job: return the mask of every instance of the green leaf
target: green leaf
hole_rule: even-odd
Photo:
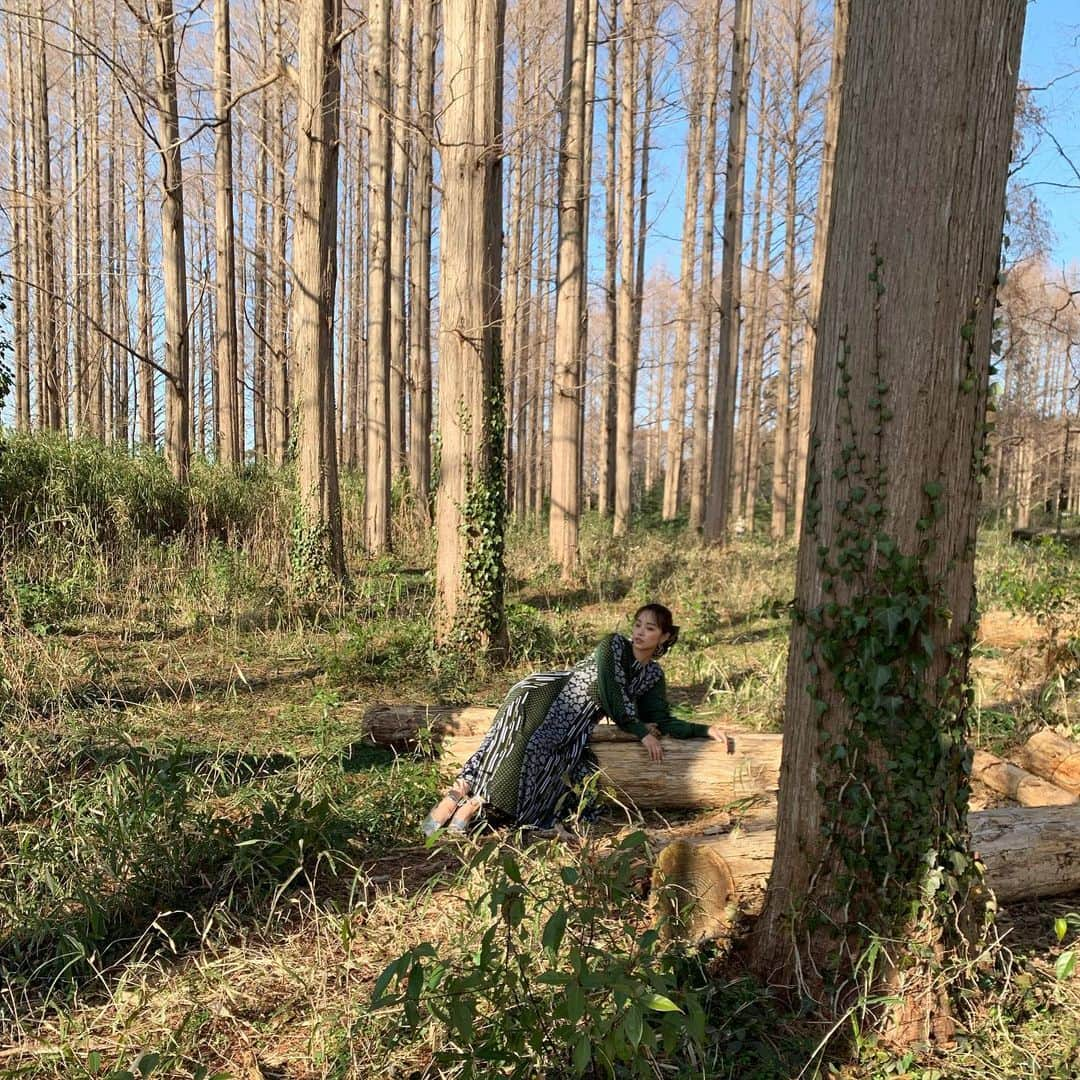
[[[1057,959],[1054,966],[1055,976],[1060,980],[1064,980],[1070,977],[1074,970],[1076,962],[1076,955],[1074,950],[1068,950],[1060,955]]]
[[[87,1062],[87,1069],[90,1073],[95,1074],[100,1071],[102,1064],[102,1057],[99,1051],[93,1051],[88,1055]]]
[[[943,486],[940,482],[934,481],[926,483],[923,487],[923,491],[929,498],[934,499],[938,498],[943,493]]]
[[[683,1011],[672,1000],[664,995],[655,992],[644,995],[641,1003],[647,1008],[661,1012],[677,1012],[681,1013]]]
[[[587,1034],[582,1033],[576,1041],[573,1053],[573,1067],[577,1075],[582,1075],[588,1067],[592,1059],[592,1051],[591,1040]]]
[[[623,1023],[625,1034],[632,1046],[636,1047],[640,1045],[643,1029],[643,1019],[641,1009],[635,1004],[631,1004],[629,1008]]]
[[[566,1015],[569,1022],[574,1025],[581,1019],[585,1011],[585,999],[581,986],[575,982],[567,986],[565,997]]]
[[[1068,924],[1066,919],[1062,917],[1055,918],[1054,929],[1057,940],[1059,942],[1063,941],[1068,929]]]
[[[565,933],[568,915],[566,909],[560,906],[555,911],[545,925],[542,936],[543,948],[553,954],[557,953]]]

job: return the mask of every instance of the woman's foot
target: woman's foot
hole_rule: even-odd
[[[467,797],[467,791],[451,788],[427,816],[422,823],[421,830],[424,837],[428,837],[447,825]]]
[[[478,815],[483,807],[483,800],[477,795],[464,800],[454,812],[447,825],[447,831],[460,834],[466,833],[478,823]]]

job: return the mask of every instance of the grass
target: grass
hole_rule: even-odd
[[[490,916],[493,871],[468,865],[453,848],[421,846],[415,828],[441,782],[436,766],[363,746],[358,739],[363,709],[374,700],[495,702],[526,671],[572,663],[604,632],[622,626],[639,603],[659,597],[675,610],[683,639],[665,663],[674,699],[696,715],[769,732],[781,725],[794,549],[746,537],[721,554],[700,549],[677,527],[645,522],[617,544],[595,517],[583,524],[581,576],[567,587],[547,558],[545,536],[534,523],[514,523],[508,544],[510,666],[495,671],[433,648],[430,535],[411,526],[403,503],[395,515],[399,555],[372,564],[361,555],[357,483],[345,485],[351,593],[318,606],[294,592],[287,576],[289,476],[255,472],[236,480],[201,464],[188,491],[175,490],[155,459],[130,460],[99,448],[29,440],[6,444],[0,456],[0,543],[5,561],[0,614],[0,1076],[462,1076],[450,1029],[428,1009],[411,1027],[370,1005],[377,978],[395,958],[428,941],[462,979]],[[1055,975],[1055,960],[1076,943],[1073,925],[1059,942],[1053,928],[1069,906],[1044,903],[1002,916],[1007,952],[972,1009],[969,1032],[947,1058],[922,1049],[909,1059],[844,1033],[815,1056],[823,1031],[737,974],[722,956],[704,953],[680,959],[678,993],[692,993],[704,1014],[704,1038],[653,1046],[657,1075],[762,1078],[805,1076],[888,1077],[1070,1076],[1080,1044],[1080,982]],[[979,745],[1005,752],[1039,725],[1077,723],[1073,614],[1068,593],[1046,588],[1046,580],[1076,580],[1076,555],[1051,547],[1019,548],[990,533],[978,551],[981,604],[1035,617],[1019,640],[977,647]],[[648,929],[643,878],[629,865],[623,894],[591,899],[615,961]],[[535,847],[516,854],[522,879],[550,900],[567,867],[584,877],[613,851]],[[528,938],[529,972],[541,974],[546,953]],[[537,983],[537,1004],[554,1009],[553,984]],[[597,1015],[628,1016],[612,996]],[[496,985],[477,1014],[494,1016]],[[634,979],[665,976],[639,965]]]

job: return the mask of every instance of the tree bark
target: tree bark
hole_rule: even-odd
[[[273,394],[272,452],[274,465],[284,467],[288,458],[292,422],[289,354],[288,231],[288,209],[286,191],[286,165],[284,136],[286,109],[284,87],[279,83],[275,96],[276,121],[272,126],[272,153],[274,173],[274,253],[275,271],[271,279],[276,287],[272,306],[273,320],[272,380]],[[284,33],[280,0],[274,0],[274,33],[275,53],[279,67],[284,67]]]
[[[443,441],[435,522],[438,545],[436,639],[441,643],[499,656],[507,646],[503,607],[505,496],[503,469],[501,320],[502,194],[502,80],[505,7],[502,0],[450,0],[445,10],[443,131],[441,148],[443,191],[441,219],[439,429]]]
[[[709,375],[711,360],[713,311],[715,304],[713,287],[716,180],[716,146],[718,91],[720,75],[720,5],[716,5],[712,24],[706,37],[708,56],[706,110],[704,130],[702,232],[701,270],[698,291],[698,354],[695,378],[690,489],[689,525],[692,530],[700,531],[704,524],[708,476],[709,445],[708,436],[709,404]]]
[[[156,0],[152,24],[157,80],[158,140],[161,161],[162,209],[162,251],[165,315],[165,357],[166,381],[165,452],[174,478],[183,484],[187,480],[191,453],[189,384],[190,375],[186,256],[184,236],[184,196],[177,99],[177,73],[174,38],[174,16],[172,0]]]
[[[333,321],[337,263],[336,255],[341,11],[338,0],[322,0],[301,5],[298,39],[299,85],[297,107],[296,219],[294,249],[294,300],[298,439],[297,444],[298,518],[294,531],[293,569],[306,585],[318,587],[345,577],[337,464],[333,369]]]
[[[393,59],[392,152],[390,267],[389,351],[390,359],[390,384],[389,388],[391,475],[396,478],[406,470],[406,361],[408,354],[406,319],[406,299],[409,205],[409,167],[408,144],[411,88],[413,0],[400,0],[397,4],[396,47],[392,48]]]
[[[410,301],[410,473],[417,515],[422,525],[429,525],[431,517],[431,431],[432,409],[431,308],[432,148],[434,137],[434,88],[437,39],[436,24],[437,0],[418,0],[420,7],[418,30],[419,57],[417,79],[418,127],[411,208]]]
[[[616,434],[613,536],[620,537],[628,533],[631,511],[631,488],[633,465],[634,397],[637,358],[635,352],[634,318],[635,312],[634,207],[635,119],[637,67],[635,0],[623,0],[623,49],[620,94],[618,183],[619,241],[619,283],[616,298]]]
[[[799,381],[800,388],[799,401],[795,501],[795,520],[797,529],[802,519],[805,492],[813,377],[813,363],[818,315],[820,306],[825,250],[828,236],[840,95],[843,87],[844,51],[847,37],[849,0],[833,0],[833,47],[825,115],[817,201],[815,212],[813,248],[810,276],[808,312],[804,334]]]
[[[365,495],[365,537],[369,555],[390,551],[391,475],[391,363],[389,328],[391,284],[390,257],[392,145],[390,119],[390,0],[371,0],[369,15],[369,192],[368,225],[369,231],[367,377],[367,441]]]
[[[743,213],[747,126],[747,103],[750,73],[750,30],[752,15],[752,0],[736,0],[734,13],[727,154],[725,180],[725,206],[719,313],[721,325],[717,351],[715,399],[708,500],[703,528],[704,539],[721,546],[726,538],[731,497],[735,407],[741,322],[740,309],[742,279]]]
[[[683,453],[685,438],[686,395],[689,367],[694,287],[698,200],[701,169],[700,159],[702,126],[701,106],[703,73],[700,69],[702,53],[696,48],[690,76],[691,82],[688,104],[687,148],[680,267],[680,286],[674,347],[670,423],[667,435],[667,457],[662,512],[663,520],[670,521],[677,516],[682,495]],[[692,33],[695,23],[687,23]]]
[[[237,303],[235,239],[233,196],[232,127],[231,103],[232,91],[231,34],[228,0],[214,0],[214,66],[216,126],[215,131],[215,234],[216,316],[215,353],[218,391],[217,400],[217,451],[219,461],[228,468],[237,469],[242,461],[239,416],[239,383],[236,311]]]
[[[804,44],[805,28],[803,0],[794,0],[791,65],[791,111],[784,153],[786,178],[785,223],[784,304],[780,332],[780,358],[776,386],[776,410],[772,470],[772,506],[770,534],[774,541],[782,541],[787,534],[790,499],[789,472],[791,397],[791,378],[794,343],[796,296],[796,226],[799,143],[802,116],[801,95],[804,82]]]
[[[617,216],[617,157],[618,45],[617,22],[618,0],[612,0],[608,36],[608,106],[606,120],[605,240],[605,270],[606,338],[604,352],[600,418],[600,433],[601,441],[598,464],[597,511],[602,518],[613,514],[615,496],[618,322],[617,277],[618,249]]]
[[[549,542],[552,558],[560,564],[563,580],[571,580],[577,567],[581,493],[580,487],[582,444],[581,405],[583,390],[584,335],[583,324],[586,269],[584,258],[584,240],[588,205],[585,170],[585,70],[587,59],[588,0],[567,0],[561,116],[561,138],[558,187],[558,246],[556,280],[555,365],[552,393],[552,478],[549,525]]]
[[[949,930],[974,878],[966,843],[966,683],[974,606],[973,566],[977,500],[995,293],[1024,4],[1018,0],[949,4],[919,0],[899,7],[852,6],[836,156],[836,180],[814,368],[810,476],[797,571],[795,616],[789,656],[777,858],[752,946],[754,966],[774,983],[815,987],[818,972],[848,976],[869,932],[891,939],[917,937],[931,950],[950,947]],[[880,978],[903,1006],[889,1017],[890,1036],[901,1041],[925,1036],[938,1008],[921,963],[902,973],[885,965]],[[916,933],[912,905],[924,919]]]

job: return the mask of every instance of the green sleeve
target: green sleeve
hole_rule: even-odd
[[[662,734],[680,739],[703,738],[708,737],[708,725],[686,721],[672,716],[666,692],[666,678],[662,675],[658,682],[649,690],[639,698],[637,703],[639,718],[646,724],[655,724]]]
[[[637,708],[625,693],[626,678],[617,661],[613,641],[614,635],[608,635],[600,641],[595,651],[597,666],[597,688],[599,700],[604,713],[622,729],[641,739],[649,732],[648,726],[639,719]]]

